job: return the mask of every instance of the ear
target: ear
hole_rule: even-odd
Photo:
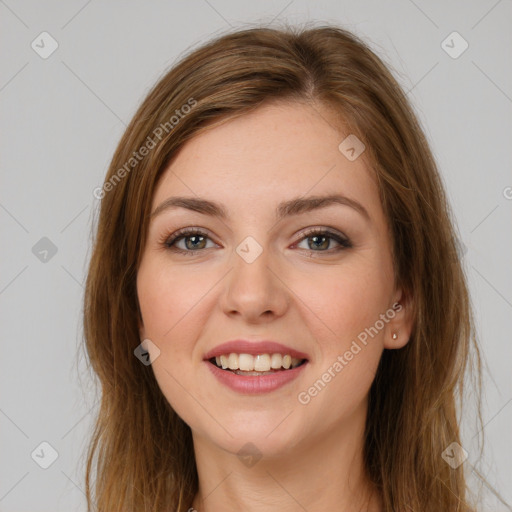
[[[413,312],[413,299],[410,293],[406,293],[401,289],[395,290],[391,309],[387,315],[390,320],[386,325],[384,341],[384,348],[389,349],[398,349],[404,347],[408,342],[410,338],[414,324]]]

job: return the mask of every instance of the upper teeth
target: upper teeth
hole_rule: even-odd
[[[224,369],[250,371],[259,371],[264,372],[273,369],[296,367],[300,364],[301,359],[293,358],[287,354],[284,356],[278,353],[271,354],[262,354],[256,355],[232,353],[215,357],[216,365]]]

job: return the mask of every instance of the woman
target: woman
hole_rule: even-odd
[[[163,77],[145,99],[120,141],[103,186],[94,193],[102,199],[96,239],[88,273],[84,312],[85,343],[91,363],[102,385],[102,403],[89,453],[86,481],[88,503],[101,511],[333,510],[354,511],[471,511],[463,467],[467,455],[459,437],[459,404],[466,368],[480,369],[466,282],[457,253],[456,237],[441,180],[425,137],[404,94],[382,61],[359,38],[336,26],[298,29],[249,29],[223,35],[189,54]],[[97,477],[93,490],[91,480],[95,456]]]

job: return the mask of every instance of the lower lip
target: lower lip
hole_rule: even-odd
[[[306,362],[295,368],[283,371],[279,371],[274,373],[260,376],[244,376],[228,371],[219,368],[215,365],[208,361],[205,361],[210,370],[217,379],[222,383],[237,392],[245,394],[259,394],[271,392],[283,386],[287,383],[298,377],[304,368],[308,363]]]

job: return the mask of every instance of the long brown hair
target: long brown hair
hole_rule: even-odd
[[[101,512],[186,511],[199,488],[190,428],[179,418],[160,391],[151,369],[133,355],[140,342],[138,326],[140,315],[136,291],[136,277],[146,238],[152,195],[160,175],[185,142],[218,121],[244,114],[268,101],[305,101],[327,105],[366,146],[366,157],[377,178],[382,204],[390,226],[396,282],[413,298],[415,324],[409,343],[400,350],[385,350],[370,391],[364,450],[365,469],[381,492],[384,511],[470,511],[463,465],[453,469],[441,455],[452,442],[461,443],[459,429],[463,387],[470,369],[480,397],[480,360],[464,271],[457,250],[457,233],[436,164],[414,111],[386,65],[358,37],[339,27],[330,25],[317,27],[251,28],[224,34],[191,52],[159,80],[138,109],[117,147],[103,186],[97,195],[102,200],[84,296],[84,345],[92,368],[101,385],[101,404],[87,455],[86,492],[89,509]]]

